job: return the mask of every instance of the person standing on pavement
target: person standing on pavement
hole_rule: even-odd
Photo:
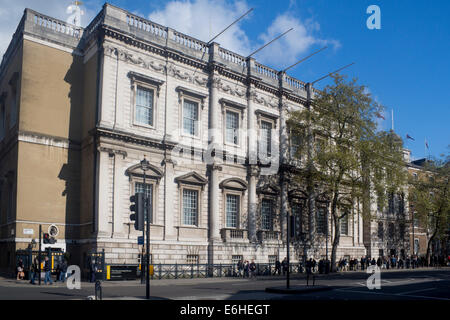
[[[250,273],[250,277],[252,278],[256,278],[256,265],[254,261],[255,260],[252,260],[249,266]]]
[[[279,260],[277,259],[275,263],[275,269],[274,276],[278,271],[278,275],[281,275],[281,264]]]
[[[50,262],[48,257],[45,257],[44,266],[45,277],[44,280],[44,284],[48,284],[46,283],[49,282],[49,284],[53,284],[53,282],[51,278],[51,267]]]
[[[287,258],[285,257],[282,262],[281,264],[282,268],[283,276],[287,273],[288,267]]]
[[[64,282],[65,282],[67,270],[68,266],[67,267],[67,262],[65,258],[63,258],[63,259],[60,266],[60,270],[59,281]]]
[[[35,279],[39,272],[39,265],[38,258],[35,258],[32,263],[31,268],[30,283],[34,285],[35,283]]]
[[[240,259],[237,264],[238,276],[238,277],[242,277],[243,275],[243,270],[244,266],[243,259]]]

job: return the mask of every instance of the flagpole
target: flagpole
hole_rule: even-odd
[[[392,117],[391,116],[392,125],[392,131],[394,131],[394,116],[393,107],[391,111]]]

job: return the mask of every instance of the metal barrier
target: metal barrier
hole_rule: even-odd
[[[244,271],[240,273],[238,271],[237,266],[229,264],[216,264],[212,265],[208,264],[153,264],[153,272],[152,279],[171,279],[194,278],[219,277],[234,277],[245,276]],[[274,264],[261,264],[256,263],[255,276],[273,276],[276,270]],[[292,263],[290,266],[290,273],[293,274],[302,273],[304,269],[299,263]],[[283,274],[283,270],[281,268],[281,274]]]

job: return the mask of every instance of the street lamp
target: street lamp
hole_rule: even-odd
[[[145,181],[146,173],[149,169],[149,164],[144,155],[144,159],[140,162],[141,168],[142,169],[144,173],[143,177],[144,191],[144,220],[146,227],[146,261],[145,265],[146,283],[146,299],[150,299],[150,288],[149,284],[150,280],[149,275],[149,252],[150,248],[149,246],[150,226],[148,214],[148,199],[146,191],[146,185]]]

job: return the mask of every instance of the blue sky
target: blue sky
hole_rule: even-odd
[[[110,0],[113,4],[159,23],[173,27],[177,30],[205,41],[250,8],[255,8],[249,16],[217,40],[223,47],[245,55],[289,28],[294,26],[294,31],[256,56],[258,60],[275,69],[282,69],[326,45],[328,49],[287,72],[291,75],[305,81],[311,81],[352,62],[356,64],[342,72],[350,78],[357,77],[360,84],[366,85],[375,99],[387,108],[386,119],[381,125],[383,129],[391,129],[391,110],[394,110],[394,126],[397,133],[404,138],[406,147],[411,150],[414,158],[427,156],[424,142],[427,138],[432,156],[450,152],[447,147],[450,143],[450,1],[444,0],[423,1],[391,0],[284,0],[275,1],[249,0],[192,0],[188,1]],[[61,19],[67,17],[65,10],[70,1],[60,0],[0,0],[0,54],[4,51],[26,6]],[[381,30],[369,30],[366,26],[367,15],[366,10],[369,5],[379,5],[381,12]],[[83,26],[99,11],[104,1],[86,0]],[[316,85],[320,89],[331,82],[324,80]],[[416,140],[405,139],[407,133]]]

